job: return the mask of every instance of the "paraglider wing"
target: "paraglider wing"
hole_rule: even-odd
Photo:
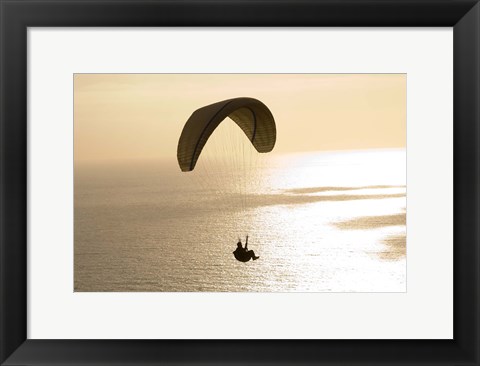
[[[180,137],[177,150],[177,157],[180,168],[185,172],[193,170],[202,150],[211,134],[225,118],[229,117],[240,127],[258,152],[263,153],[269,152],[273,149],[276,139],[276,128],[274,119],[272,114],[265,104],[255,98],[240,97],[219,102],[197,109],[186,122]]]

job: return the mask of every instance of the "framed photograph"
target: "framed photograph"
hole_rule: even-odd
[[[478,364],[478,194],[479,6],[476,1],[302,2],[243,2],[93,1],[1,1],[1,266],[0,364],[185,364],[208,363],[237,364]]]

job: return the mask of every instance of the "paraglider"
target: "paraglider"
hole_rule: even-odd
[[[195,110],[184,125],[178,144],[177,151],[177,158],[179,166],[182,172],[190,172],[194,170],[202,151],[210,137],[217,127],[228,117],[241,129],[258,153],[267,153],[273,150],[276,140],[276,126],[275,121],[271,112],[266,105],[257,99],[246,97],[240,97],[222,101],[205,106]],[[248,235],[244,249],[240,239],[237,244],[237,248],[233,253],[236,259],[242,262],[248,262],[250,259],[255,260],[259,258],[252,250],[248,250]],[[243,195],[247,196],[246,191]]]
[[[243,262],[247,262],[251,259],[253,260],[257,260],[260,256],[256,256],[253,250],[248,250],[248,236],[247,234],[246,239],[245,247],[242,246],[241,239],[238,240],[237,247],[235,251],[233,253],[235,258],[239,261]]]
[[[187,172],[194,169],[201,152],[210,136],[222,121],[228,117],[234,121],[243,131],[257,151],[261,153],[266,153],[272,150],[276,141],[276,125],[272,114],[265,104],[254,98],[241,97],[218,102],[195,110],[186,123],[180,137],[177,150],[177,157],[179,165],[182,171]]]

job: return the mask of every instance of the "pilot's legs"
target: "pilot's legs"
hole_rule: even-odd
[[[254,260],[258,259],[260,257],[256,256],[255,255],[255,254],[253,250],[249,250],[247,253],[248,256]]]

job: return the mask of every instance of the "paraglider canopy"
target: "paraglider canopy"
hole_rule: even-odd
[[[272,114],[265,104],[256,99],[247,97],[241,97],[226,100],[205,106],[194,111],[186,123],[180,137],[177,150],[177,157],[179,165],[182,171],[187,172],[194,169],[201,152],[210,136],[222,121],[228,117],[234,121],[242,130],[258,152],[263,153],[269,152],[273,149],[276,139],[276,128],[274,119]]]

